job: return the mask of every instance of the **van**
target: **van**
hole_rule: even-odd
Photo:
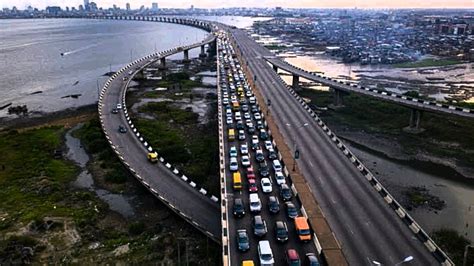
[[[269,241],[267,240],[263,240],[258,242],[258,253],[259,257],[260,265],[273,265],[274,263],[273,253],[272,252]]]
[[[234,129],[229,129],[228,132],[228,137],[229,141],[234,141],[235,139],[235,133]]]
[[[250,205],[250,211],[253,212],[260,212],[261,210],[261,202],[257,193],[250,193],[249,197]]]
[[[242,190],[242,185],[241,176],[240,172],[234,172],[233,175],[233,189],[236,190]]]
[[[282,167],[280,161],[276,159],[272,161],[273,168],[275,172],[280,172],[282,171]]]
[[[310,241],[311,239],[311,234],[310,230],[309,225],[306,218],[301,216],[295,218],[295,223],[296,231],[301,241]]]
[[[237,101],[233,101],[232,104],[232,108],[234,111],[238,111],[240,108],[240,103]]]

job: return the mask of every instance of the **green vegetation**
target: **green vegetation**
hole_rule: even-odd
[[[394,67],[399,68],[408,68],[427,67],[445,66],[463,63],[465,62],[454,59],[423,59],[423,60],[412,62],[403,63],[393,64]]]
[[[105,180],[112,183],[123,184],[128,178],[129,174],[125,167],[121,163],[105,138],[101,129],[99,119],[95,118],[86,123],[79,129],[74,132],[73,135],[81,140],[86,150],[94,156],[97,157],[97,161],[102,169],[105,173]]]
[[[287,47],[283,45],[272,44],[268,44],[263,46],[270,50],[283,50],[287,48]]]
[[[216,179],[211,177],[218,173],[218,148],[217,125],[215,120],[212,120],[210,124],[203,125],[199,125],[198,120],[198,115],[190,110],[183,110],[176,106],[170,102],[160,102],[156,103],[149,103],[139,108],[139,111],[152,115],[157,119],[153,120],[137,119],[135,123],[147,140],[166,160],[175,165],[195,181],[207,186],[211,192],[218,193],[217,182],[211,181]]]
[[[468,119],[452,116],[441,115],[424,112],[422,117],[421,126],[426,130],[422,133],[418,134],[407,133],[402,129],[408,125],[411,109],[402,106],[352,94],[351,94],[344,97],[344,107],[337,110],[324,113],[324,120],[330,124],[340,126],[346,125],[352,128],[363,130],[369,133],[380,133],[397,139],[407,153],[415,155],[421,151],[443,157],[457,159],[460,164],[466,166],[470,166],[474,165],[474,157],[471,152],[474,150],[474,135],[465,132],[474,132],[474,122]],[[326,106],[332,103],[332,93],[328,92],[305,89],[299,94],[303,97],[311,99],[313,104],[320,106]]]
[[[463,265],[463,259],[465,247],[470,244],[470,241],[456,231],[451,229],[441,229],[431,233],[431,236],[435,243],[437,243],[443,251],[445,251],[447,254],[453,261],[457,265]],[[468,253],[467,261],[466,265],[474,265],[474,249],[471,248]]]
[[[53,155],[54,150],[61,148],[64,131],[63,127],[47,127],[49,128],[34,129],[23,132],[12,131],[0,133],[0,170],[0,187],[0,213],[7,217],[0,222],[0,229],[6,229],[18,222],[27,223],[33,220],[41,220],[47,216],[72,216],[77,221],[94,219],[97,215],[88,205],[92,198],[80,204],[74,201],[78,195],[65,197],[68,192],[67,184],[73,180],[77,173],[77,168],[70,162],[60,159],[55,159]]]

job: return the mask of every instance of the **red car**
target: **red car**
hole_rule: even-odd
[[[255,179],[255,175],[252,167],[248,167],[247,170],[247,178],[248,180]]]
[[[258,190],[258,189],[255,179],[250,179],[248,180],[249,188],[249,192],[257,192]]]

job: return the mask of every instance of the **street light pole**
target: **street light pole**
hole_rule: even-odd
[[[304,123],[296,128],[295,130],[291,131],[293,146],[293,166],[292,171],[295,171],[296,169],[296,159],[300,158],[299,157],[299,152],[297,148],[296,137],[295,132],[300,129],[300,128],[305,127],[309,125],[308,123]],[[286,125],[289,127],[293,126],[292,125],[288,123]]]

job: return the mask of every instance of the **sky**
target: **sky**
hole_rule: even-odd
[[[241,0],[237,1],[233,0],[95,0],[99,7],[110,7],[114,4],[125,9],[125,3],[130,2],[132,8],[139,8],[142,4],[146,7],[151,7],[151,2],[157,2],[159,7],[168,8],[189,8],[192,4],[196,8],[242,7],[273,7],[277,6],[293,8],[328,8],[332,7],[339,8],[352,8],[356,7],[361,8],[474,8],[474,0],[394,0],[390,1],[384,0],[287,0]],[[83,4],[83,0],[0,0],[0,8],[6,7],[10,8],[15,6],[19,9],[23,9],[29,5],[42,9],[47,6],[58,5],[62,7],[71,6],[77,7],[79,4]]]

